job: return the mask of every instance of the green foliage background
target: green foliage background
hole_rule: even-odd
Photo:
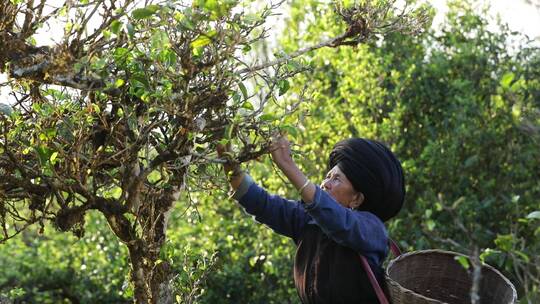
[[[313,182],[320,181],[326,169],[326,158],[333,144],[341,139],[352,136],[377,138],[387,143],[401,159],[406,172],[407,192],[406,205],[397,218],[388,224],[391,236],[406,250],[441,248],[472,254],[476,248],[484,260],[502,271],[516,286],[523,304],[540,302],[540,219],[533,212],[540,210],[540,140],[537,129],[540,124],[540,51],[502,24],[495,30],[490,29],[484,12],[474,12],[468,2],[452,2],[442,30],[434,30],[415,38],[396,35],[358,48],[322,49],[303,58],[312,67],[308,72],[289,80],[290,87],[281,104],[270,106],[267,112],[279,115],[287,110],[283,105],[294,101],[305,87],[311,92],[309,100],[301,104],[298,111],[283,122],[295,126],[289,133],[301,152],[296,158]],[[178,274],[175,280],[178,302],[223,303],[298,303],[292,281],[293,243],[257,223],[229,199],[225,189],[208,188],[204,191],[191,191],[183,197],[169,224],[169,239],[161,257],[170,261]],[[0,246],[0,289],[4,297],[14,298],[17,302],[68,303],[75,298],[81,303],[117,303],[130,301],[131,291],[127,281],[128,265],[126,251],[109,232],[101,217],[90,215],[86,236],[78,240],[71,235],[55,233],[49,226],[43,235],[31,230]],[[323,37],[343,30],[334,26],[333,14],[315,1],[293,1],[286,29],[280,41],[286,52],[318,41]],[[247,165],[253,177],[271,191],[294,198],[294,190],[280,178],[266,158]],[[195,179],[198,173],[194,170],[187,189],[200,189],[202,181]]]

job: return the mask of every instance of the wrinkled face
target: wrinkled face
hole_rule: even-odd
[[[339,168],[336,164],[328,173],[326,177],[323,181],[321,185],[321,189],[327,192],[339,203],[343,206],[347,208],[355,208],[359,206],[363,201],[364,197],[362,193],[356,191],[353,187],[351,183],[345,175]]]

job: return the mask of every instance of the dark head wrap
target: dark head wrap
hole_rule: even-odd
[[[382,221],[386,221],[396,215],[402,207],[404,201],[405,191],[403,172],[400,162],[388,148],[378,141],[359,138],[353,138],[341,141],[335,145],[329,157],[329,170],[337,165],[353,185],[354,189],[364,194],[364,201],[357,209],[371,212],[378,216]]]

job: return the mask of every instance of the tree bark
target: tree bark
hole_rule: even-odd
[[[134,288],[134,302],[140,304],[168,304],[174,302],[174,295],[172,285],[174,274],[171,267],[167,261],[160,260],[160,251],[166,239],[166,231],[168,220],[168,216],[174,206],[174,202],[178,199],[179,190],[175,189],[162,190],[157,193],[148,192],[143,195],[143,204],[138,210],[137,215],[137,221],[142,232],[137,237],[125,243],[128,248],[131,265],[132,266],[130,278]],[[182,177],[182,184],[185,182]]]
[[[173,275],[170,266],[167,262],[163,262],[157,263],[159,256],[154,254],[149,254],[142,242],[136,242],[136,244],[128,246],[130,259],[132,267],[130,279],[134,288],[134,302],[140,304],[164,304],[173,303],[173,291],[170,285]]]

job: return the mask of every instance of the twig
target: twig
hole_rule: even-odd
[[[473,269],[472,276],[472,286],[470,292],[470,294],[471,304],[479,304],[481,299],[479,294],[480,290],[481,274],[481,268],[482,266],[480,261],[478,257],[478,249],[479,248],[475,247],[471,259]]]

